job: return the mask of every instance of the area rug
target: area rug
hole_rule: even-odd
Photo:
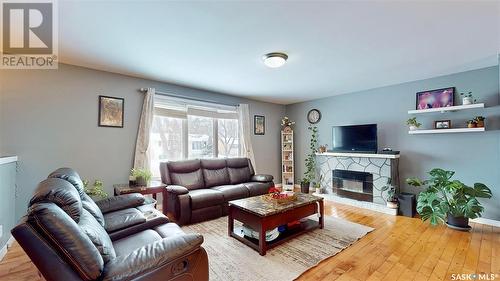
[[[355,242],[373,230],[373,228],[325,215],[325,228],[316,230],[303,234],[272,249],[268,250],[266,256],[260,256],[257,252],[235,239],[228,236],[227,231],[227,217],[183,227],[184,231],[188,233],[201,233],[204,237],[203,246],[208,253],[210,270],[210,280],[217,281],[236,280],[261,281],[265,280],[286,281],[294,280],[307,270],[327,258],[335,255]]]

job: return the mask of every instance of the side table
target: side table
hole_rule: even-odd
[[[120,195],[132,193],[139,193],[145,195],[151,194],[154,199],[157,200],[157,194],[162,193],[162,212],[166,215],[167,209],[165,197],[166,191],[166,185],[159,181],[152,181],[146,186],[131,186],[128,184],[113,184],[114,190],[114,195]]]

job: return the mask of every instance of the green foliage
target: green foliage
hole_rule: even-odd
[[[409,118],[406,122],[407,125],[410,126],[414,126],[418,128],[422,125],[422,124],[417,121],[416,117],[411,117],[413,118]]]
[[[315,153],[317,152],[318,144],[318,128],[315,126],[309,126],[308,129],[311,133],[310,146],[309,145],[310,151],[310,152],[307,156],[306,160],[305,161],[306,171],[304,174],[304,180],[305,178],[308,182],[312,182],[315,179],[316,175],[316,157]]]
[[[302,186],[303,185],[309,185],[310,183],[310,181],[306,178],[302,178],[304,179],[299,180]]]
[[[142,178],[147,183],[151,180],[152,176],[152,174],[149,170],[145,169],[132,169],[131,171],[131,175],[137,179],[138,178]]]
[[[105,198],[108,196],[106,192],[104,191],[103,182],[99,180],[95,180],[95,181],[92,187],[89,186],[89,181],[87,180],[83,180],[84,190],[84,191],[87,195],[92,196],[103,198]]]
[[[417,211],[421,216],[422,220],[429,220],[432,225],[436,225],[444,222],[448,213],[456,217],[464,217],[472,219],[480,217],[483,209],[477,198],[492,198],[491,190],[485,185],[481,183],[475,183],[472,187],[468,186],[457,180],[451,180],[456,172],[436,168],[429,172],[430,178],[427,180],[421,180],[417,178],[409,178],[405,181],[410,185],[417,187],[427,186],[427,189],[419,194],[417,202]]]

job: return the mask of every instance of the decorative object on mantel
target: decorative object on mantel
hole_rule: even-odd
[[[308,129],[311,133],[311,137],[309,145],[310,152],[307,156],[305,163],[306,170],[304,174],[304,177],[311,183],[316,177],[316,159],[315,154],[317,150],[318,138],[318,128],[315,126],[309,126]]]
[[[450,228],[467,231],[472,228],[468,225],[469,219],[474,219],[480,217],[484,209],[476,198],[492,198],[492,192],[487,186],[482,183],[476,183],[471,187],[466,185],[460,181],[450,179],[454,176],[455,172],[436,168],[429,172],[430,178],[427,180],[421,180],[417,178],[410,178],[406,180],[408,184],[417,187],[428,186],[426,190],[420,193],[418,197],[417,210],[423,221],[429,220],[432,225],[437,225],[445,222]]]
[[[99,98],[98,123],[98,126],[103,127],[107,127],[124,128],[124,98],[105,96],[100,95]]]
[[[318,152],[321,153],[325,153],[327,150],[328,145],[326,144],[324,145],[320,145],[318,149]]]
[[[147,186],[151,180],[152,176],[152,174],[149,170],[145,169],[131,169],[131,176],[135,177],[135,179],[136,185],[141,186]]]
[[[467,127],[470,128],[476,128],[477,126],[477,124],[475,120],[473,119],[469,120],[465,123],[467,123]]]
[[[417,130],[422,124],[417,121],[416,117],[411,117],[413,118],[409,118],[406,122],[406,123],[409,127],[409,130],[412,131]]]
[[[254,135],[265,135],[265,116],[258,115],[254,115]]]
[[[84,192],[88,195],[95,201],[101,199],[105,198],[109,195],[104,191],[103,182],[100,180],[95,180],[93,186],[89,187],[89,181],[87,180],[83,180]]]
[[[322,116],[320,111],[317,109],[312,109],[308,112],[307,117],[307,119],[310,124],[316,124],[320,121]]]
[[[450,129],[451,127],[451,120],[437,120],[439,121],[434,121],[434,128],[437,129]]]
[[[474,119],[476,123],[477,127],[481,128],[485,127],[485,122],[484,124],[485,117],[481,116],[476,116]]]
[[[416,95],[416,109],[419,110],[434,108],[450,107],[454,105],[454,98],[455,88],[453,87],[446,88],[419,92]]]
[[[462,97],[462,105],[468,105],[476,103],[476,99],[473,98],[472,92],[467,92],[469,93],[460,93],[460,94]]]

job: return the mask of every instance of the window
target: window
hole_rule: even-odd
[[[236,108],[234,107],[211,104],[203,104],[175,98],[156,96],[155,113],[150,140],[150,165],[154,178],[160,178],[159,168],[160,162],[200,158],[213,158],[236,157],[240,155],[240,148],[238,122]]]

